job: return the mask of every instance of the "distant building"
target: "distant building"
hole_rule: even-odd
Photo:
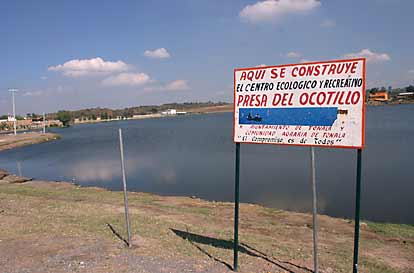
[[[38,129],[43,127],[43,126],[45,122],[46,127],[62,127],[63,125],[62,121],[56,120],[46,120],[44,123],[43,118],[37,118],[33,119],[29,118],[27,118],[20,120],[16,120],[16,125],[17,129],[27,129],[25,130],[34,129]],[[9,118],[0,120],[0,130],[6,130],[6,131],[13,128],[14,124],[14,118],[10,115]]]
[[[397,96],[398,99],[414,99],[414,92],[401,92],[403,93],[399,93]]]
[[[368,101],[371,101],[386,102],[390,100],[389,92],[385,90],[380,90],[382,91],[378,91],[370,93],[369,93],[368,97]]]
[[[163,115],[177,115],[177,113],[176,109],[168,109],[168,110],[161,113]]]
[[[12,122],[16,121],[15,120],[15,119],[12,115],[8,115],[8,117],[7,121]]]
[[[51,127],[62,127],[63,125],[63,123],[59,120],[46,120],[46,126]]]

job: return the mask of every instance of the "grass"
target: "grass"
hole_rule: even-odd
[[[388,273],[396,273],[401,272],[388,266],[380,262],[370,259],[363,257],[360,260],[359,266],[361,269],[360,271],[364,272],[365,271],[373,272]]]
[[[377,233],[390,237],[406,238],[414,240],[414,225],[399,224],[387,223],[383,223],[367,222],[369,229],[376,233]]]

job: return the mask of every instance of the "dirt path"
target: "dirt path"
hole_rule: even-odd
[[[44,133],[46,134],[35,132],[30,132],[26,133],[18,133],[17,135],[9,134],[0,134],[0,151],[14,148],[27,145],[40,143],[57,139],[59,138],[59,135],[52,133]]]
[[[219,273],[230,272],[233,260],[232,240],[233,234],[233,207],[232,203],[211,202],[183,197],[165,197],[142,193],[130,193],[129,198],[133,235],[133,247],[127,248],[123,240],[125,235],[122,193],[109,191],[98,188],[83,188],[64,182],[26,181],[0,171],[0,272],[148,272],[152,273],[165,272],[204,272]],[[242,204],[240,214],[240,255],[239,260],[240,272],[290,272],[307,273],[312,272],[312,220],[310,215],[267,208],[255,205]],[[359,272],[397,272],[414,273],[414,226],[364,223],[362,227]],[[351,272],[352,258],[353,224],[348,220],[319,216],[320,260],[320,272]]]

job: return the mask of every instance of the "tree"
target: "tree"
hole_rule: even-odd
[[[366,93],[375,93],[379,91],[379,89],[377,88],[373,88],[365,90],[368,92]]]
[[[407,87],[406,88],[406,92],[414,92],[414,86],[410,85]]]
[[[57,119],[61,121],[62,122],[64,126],[69,126],[71,119],[72,119],[71,114],[69,111],[58,111],[57,115]]]

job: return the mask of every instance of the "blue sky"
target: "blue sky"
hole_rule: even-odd
[[[361,56],[368,57],[367,76],[368,87],[387,86],[399,87],[414,83],[414,44],[412,11],[414,7],[414,1],[402,0],[341,1],[293,0],[242,1],[230,0],[130,1],[54,0],[29,1],[0,1],[0,113],[11,112],[11,97],[7,89],[13,87],[20,90],[16,96],[17,112],[23,114],[30,112],[49,112],[61,109],[78,109],[88,107],[105,107],[120,108],[130,106],[189,101],[232,101],[233,68],[238,67],[283,64]]]

